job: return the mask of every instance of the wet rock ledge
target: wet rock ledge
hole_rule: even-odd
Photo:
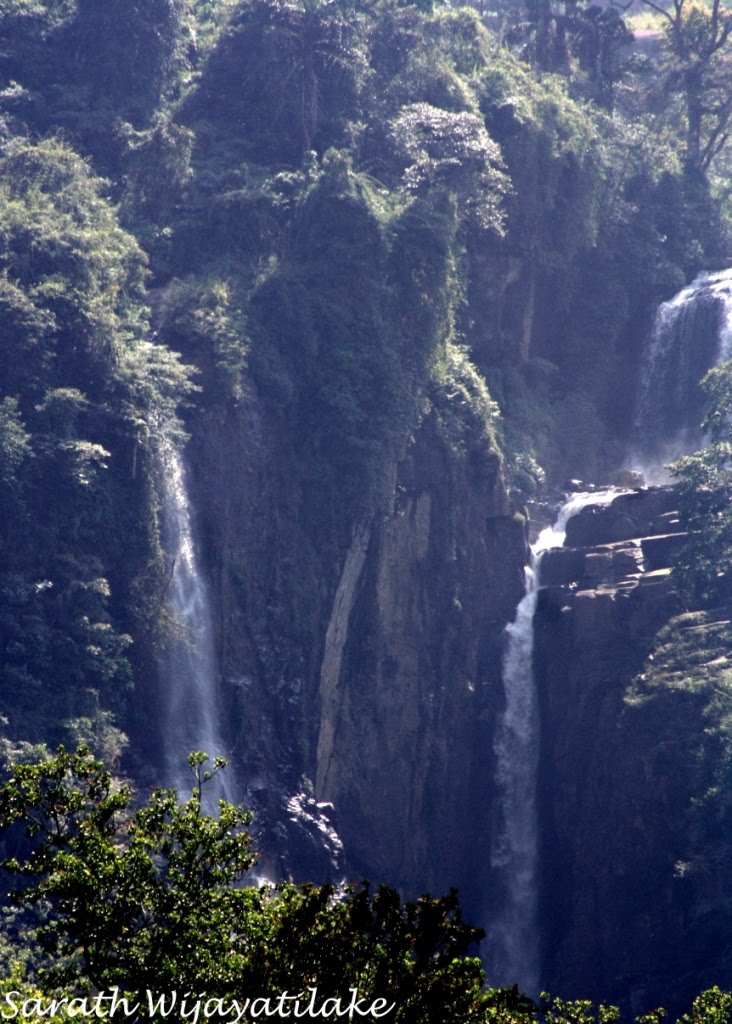
[[[568,521],[564,547],[547,551],[541,560],[540,578],[539,615],[548,615],[550,619],[567,612],[578,615],[581,624],[589,616],[592,621],[601,608],[603,613],[620,600],[631,599],[641,605],[660,605],[658,611],[663,615],[674,614],[675,600],[671,570],[675,557],[688,539],[679,522],[674,489],[669,487],[656,487],[621,493],[608,505],[589,505]],[[596,644],[598,637],[584,625],[574,640]],[[584,605],[593,602],[592,612]]]

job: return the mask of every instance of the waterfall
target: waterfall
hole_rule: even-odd
[[[208,590],[200,570],[192,528],[191,508],[182,456],[175,442],[164,431],[159,443],[162,484],[161,526],[163,546],[171,565],[166,597],[168,611],[173,623],[173,635],[160,662],[162,685],[163,743],[166,784],[176,787],[182,796],[188,796],[193,780],[186,758],[192,750],[204,750],[212,757],[225,753],[221,734],[218,703],[218,682],[212,617]],[[208,795],[230,799],[231,781],[228,768],[208,789]]]
[[[539,944],[537,874],[538,860],[538,825],[536,809],[536,780],[538,764],[538,716],[533,669],[533,620],[538,594],[538,569],[536,556],[532,554],[531,564],[525,569],[526,593],[518,606],[515,621],[507,627],[509,642],[503,668],[505,704],[494,742],[499,821],[491,846],[491,866],[501,897],[488,930],[488,977],[490,985],[503,986],[518,984],[522,992],[536,996],[539,985]]]
[[[532,547],[530,563],[525,570],[526,592],[518,606],[514,622],[506,627],[509,640],[503,667],[505,705],[495,733],[494,752],[496,761],[497,817],[491,847],[490,866],[497,896],[488,927],[487,971],[489,983],[494,986],[519,985],[520,990],[535,997],[540,989],[540,936],[538,920],[539,845],[537,803],[537,774],[539,759],[539,718],[533,666],[534,636],[533,622],[540,586],[541,557],[546,550],[563,545],[566,525],[570,518],[588,504],[607,504],[619,491],[574,494],[563,506],[554,525],[543,530]]]
[[[702,442],[699,424],[703,415],[703,397],[697,384],[706,371],[722,360],[732,357],[732,268],[721,272],[703,273],[671,299],[658,307],[650,335],[642,356],[637,414],[634,435],[632,463],[653,478],[653,469],[699,446]]]

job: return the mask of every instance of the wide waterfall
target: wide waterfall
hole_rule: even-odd
[[[506,627],[509,638],[503,669],[505,703],[494,741],[496,763],[497,819],[493,834],[490,864],[496,895],[487,932],[487,969],[489,984],[496,986],[519,985],[520,990],[535,997],[539,993],[541,960],[538,915],[539,844],[536,792],[539,751],[539,718],[533,666],[534,636],[533,622],[540,585],[541,557],[546,550],[563,545],[567,521],[587,504],[605,504],[618,494],[615,489],[601,492],[574,494],[562,507],[554,525],[543,530],[531,550],[531,560],[525,571],[527,591],[518,606],[515,621]]]
[[[732,357],[732,268],[721,272],[703,273],[671,299],[658,307],[651,332],[643,354],[632,460],[637,468],[657,467],[699,446],[702,441],[699,425],[703,415],[703,404],[699,381],[706,371],[722,360]]]
[[[208,590],[199,566],[193,532],[185,469],[180,451],[174,441],[164,435],[159,443],[162,483],[162,545],[170,561],[170,575],[166,595],[173,635],[160,662],[163,691],[163,745],[165,761],[166,784],[177,787],[182,796],[190,791],[193,780],[186,757],[192,750],[203,750],[212,757],[225,754],[226,747],[221,737],[218,692],[218,684],[212,615]],[[230,797],[232,784],[228,770],[218,777],[212,795]]]

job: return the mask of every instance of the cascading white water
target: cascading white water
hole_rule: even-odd
[[[538,714],[533,671],[533,621],[538,595],[537,559],[532,555],[531,563],[525,570],[526,594],[518,606],[515,621],[507,627],[510,640],[503,668],[505,705],[494,742],[499,818],[491,847],[491,866],[499,893],[499,903],[488,929],[488,979],[492,986],[518,985],[523,992],[536,996],[539,984],[538,873],[538,825],[536,807],[536,781],[538,762]]]
[[[160,664],[163,687],[163,740],[167,784],[176,787],[182,796],[187,796],[193,781],[186,759],[192,750],[204,750],[212,758],[225,753],[219,722],[217,673],[212,615],[207,587],[199,568],[192,527],[190,504],[182,455],[174,442],[164,433],[159,442],[159,454],[162,472],[162,500],[161,519],[163,547],[171,561],[170,577],[166,594],[167,606],[174,623],[174,635]],[[229,799],[232,785],[227,771],[218,776],[214,787],[209,786],[209,797],[221,795]]]
[[[497,898],[488,927],[487,971],[489,983],[495,986],[519,985],[520,990],[532,996],[538,996],[540,981],[540,938],[538,922],[539,844],[537,803],[537,775],[539,752],[539,722],[533,663],[534,643],[533,621],[540,587],[541,556],[546,550],[563,545],[566,525],[570,518],[588,504],[607,504],[619,492],[614,489],[600,492],[574,494],[563,506],[554,525],[543,530],[531,550],[531,560],[525,571],[526,593],[518,606],[515,621],[507,627],[509,641],[503,667],[505,703],[494,741],[498,817],[491,846],[491,868]]]
[[[732,269],[702,274],[670,300],[658,306],[651,333],[642,356],[638,405],[631,461],[634,467],[642,470],[647,479],[660,483],[658,467],[699,446],[702,441],[699,426],[703,412],[702,396],[698,384],[704,373],[722,360],[732,357]]]
[[[541,956],[538,917],[539,864],[539,828],[537,808],[537,772],[539,760],[539,716],[534,674],[534,639],[533,622],[540,587],[541,557],[546,550],[563,545],[567,521],[587,505],[609,503],[619,492],[613,489],[601,492],[574,494],[562,508],[554,526],[543,530],[532,548],[530,565],[526,568],[526,590],[513,623],[506,628],[509,638],[503,669],[505,703],[495,736],[497,811],[491,846],[491,873],[495,895],[487,927],[488,943],[486,962],[489,983],[498,986],[516,985],[527,994],[538,996],[541,978]],[[659,306],[642,361],[633,465],[660,482],[659,467],[702,441],[698,428],[703,412],[698,381],[707,370],[721,361],[732,357],[732,269],[719,272],[700,274],[693,283]]]

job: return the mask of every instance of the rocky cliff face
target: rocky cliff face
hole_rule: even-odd
[[[721,861],[711,864],[708,832],[720,827],[720,809],[701,811],[714,775],[719,780],[720,729],[713,709],[721,691],[728,706],[724,676],[729,625],[725,611],[682,615],[669,566],[684,538],[675,516],[673,490],[657,489],[623,495],[605,509],[591,507],[569,522],[565,548],[546,553],[536,623],[536,667],[542,718],[542,765],[540,777],[543,848],[543,909],[546,982],[552,991],[619,1001],[636,1012],[662,1001],[676,1008],[702,987],[728,976],[728,940],[716,925],[717,946],[713,949],[713,909],[724,888]]]
[[[545,947],[548,975],[554,991],[617,995],[618,974],[630,969],[618,947],[628,947],[630,933],[639,934],[639,916],[661,907],[650,861],[665,845],[662,837],[649,845],[650,826],[632,805],[638,792],[636,750],[628,750],[619,740],[619,722],[623,714],[625,693],[649,653],[657,630],[679,609],[663,547],[671,548],[679,536],[673,516],[673,492],[653,489],[620,497],[607,508],[589,507],[568,523],[565,548],[546,553],[536,620],[536,658],[542,725],[542,765],[540,779],[544,865]],[[620,815],[618,802],[626,805]]]
[[[288,439],[251,390],[225,420],[202,420],[194,436],[193,467],[214,591],[233,767],[248,786],[242,797],[257,808],[264,870],[272,875],[314,878],[366,876],[398,885],[408,894],[458,885],[469,917],[486,920],[484,866],[489,863],[495,725],[500,706],[504,630],[522,594],[526,541],[523,521],[510,515],[499,456],[486,451],[479,466],[454,447],[429,403],[404,449],[385,474],[382,513],[347,523],[313,518],[312,494],[294,482]],[[672,490],[660,488],[626,493],[605,508],[589,507],[568,523],[566,547],[545,553],[535,628],[536,675],[541,715],[540,816],[544,985],[560,994],[616,1000],[641,1011],[660,999],[677,1005],[705,984],[724,979],[727,941],[715,949],[727,887],[714,835],[728,813],[708,795],[732,752],[720,725],[727,699],[726,650],[732,640],[728,614],[683,612],[673,585],[670,562],[683,541]]]
[[[478,462],[453,445],[436,410],[429,407],[385,479],[386,511],[335,529],[312,516],[311,495],[292,486],[287,441],[252,392],[225,424],[211,419],[194,436],[195,484],[206,500],[199,502],[213,575],[234,768],[249,783],[249,793],[278,853],[264,864],[274,873],[321,878],[336,871],[323,815],[336,821],[351,872],[399,885],[412,894],[460,885],[466,904],[477,906],[481,885],[475,869],[476,851],[485,848],[492,769],[490,750],[505,624],[511,620],[522,591],[526,546],[524,521],[510,515],[499,455],[485,450]],[[288,800],[296,792],[310,800],[310,825]]]
[[[500,661],[503,627],[511,618],[522,589],[521,568],[525,553],[524,525],[509,515],[497,463],[492,478],[476,478],[439,439],[433,420],[428,416],[395,470],[393,512],[382,521],[372,524],[370,537],[357,530],[344,565],[329,624],[320,682],[321,708],[316,792],[340,809],[343,839],[357,869],[379,878],[389,878],[413,893],[419,886],[439,891],[458,884],[468,905],[476,905],[480,890],[475,853],[484,846],[492,773],[490,750],[496,694],[500,692]]]

